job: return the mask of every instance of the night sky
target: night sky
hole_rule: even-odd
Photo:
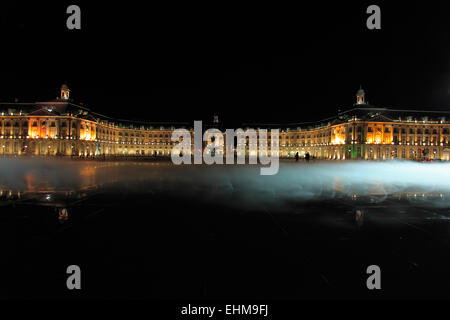
[[[310,5],[300,1],[295,5],[281,5],[277,2],[248,6],[218,2],[213,5],[177,4],[173,2],[162,5],[121,2],[110,2],[96,7],[86,2],[62,2],[55,5],[15,3],[1,4],[0,17],[1,54],[0,101],[20,100],[29,101],[53,99],[58,95],[60,85],[65,81],[72,90],[72,96],[76,102],[82,102],[94,111],[115,117],[153,121],[190,121],[201,119],[210,121],[216,111],[228,127],[235,127],[244,122],[292,123],[316,120],[335,115],[339,109],[344,110],[351,107],[360,83],[366,91],[368,102],[384,107],[450,110],[450,21],[445,3],[417,2],[410,1],[396,4],[360,1],[353,4],[343,0],[333,4],[321,3]],[[81,7],[82,30],[67,30],[66,25],[66,7],[76,3]],[[382,30],[366,29],[366,9],[372,3],[381,7]]]

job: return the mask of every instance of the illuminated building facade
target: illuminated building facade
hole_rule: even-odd
[[[138,156],[169,156],[174,145],[171,139],[171,132],[177,128],[184,128],[194,132],[186,123],[141,123],[114,119],[95,113],[82,105],[71,102],[69,88],[63,84],[60,97],[54,101],[31,103],[0,103],[0,155],[95,156],[127,155]],[[364,90],[360,88],[356,95],[356,104],[349,110],[341,112],[335,117],[313,124],[299,124],[280,128],[279,143],[279,155],[283,158],[293,158],[297,152],[302,156],[308,153],[312,156],[321,159],[408,159],[415,160],[434,159],[449,160],[449,148],[450,112],[435,111],[397,110],[375,107],[367,103]],[[248,125],[255,129],[261,128],[270,129],[268,125]],[[218,116],[214,116],[213,126],[219,127]],[[253,143],[251,137],[247,137],[245,144]],[[222,154],[221,150],[216,150],[217,154]]]
[[[357,93],[355,105],[349,110],[339,113],[337,117],[305,128],[285,129],[280,134],[280,151],[282,157],[293,157],[297,151],[301,155],[309,152],[311,156],[327,159],[402,159],[419,160],[432,159],[449,160],[449,151],[450,112],[442,111],[399,110],[380,108],[370,105],[366,101],[364,90],[360,89]]]
[[[176,124],[156,123],[140,123],[123,120],[119,121],[96,113],[83,106],[72,102],[69,87],[62,85],[60,97],[54,101],[31,103],[0,103],[0,141],[1,147],[0,154],[9,155],[95,156],[122,155],[147,155],[169,156],[172,145],[170,141],[170,135]]]

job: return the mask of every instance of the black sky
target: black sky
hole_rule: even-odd
[[[445,2],[406,2],[393,4],[361,1],[353,3],[341,1],[337,3],[316,2],[312,5],[301,2],[292,5],[273,3],[245,6],[238,4],[216,3],[212,5],[186,3],[182,5],[171,2],[166,4],[118,3],[111,2],[95,6],[86,2],[70,2],[51,5],[19,3],[1,4],[0,99],[41,100],[56,98],[61,82],[66,81],[72,90],[74,100],[83,102],[95,111],[116,117],[154,121],[192,121],[196,119],[210,120],[214,112],[218,112],[222,120],[234,127],[242,122],[302,122],[333,116],[338,110],[350,107],[354,101],[354,95],[361,83],[366,90],[369,102],[380,106],[406,108],[450,109],[450,24]],[[66,30],[66,10],[68,4],[79,4],[82,12],[82,31]],[[382,30],[366,29],[366,7],[371,4],[379,4],[382,14]]]

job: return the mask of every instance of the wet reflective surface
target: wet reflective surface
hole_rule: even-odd
[[[183,197],[195,198],[199,200],[251,208],[255,206],[266,205],[283,212],[286,204],[312,200],[338,199],[343,198],[363,203],[382,202],[388,198],[436,206],[448,206],[450,187],[450,163],[421,163],[405,161],[379,162],[342,162],[320,161],[307,163],[287,161],[282,161],[279,173],[273,176],[260,176],[258,166],[245,165],[217,166],[176,166],[167,161],[143,162],[114,162],[18,159],[0,159],[0,199],[5,200],[33,199],[44,202],[50,201],[54,198],[63,199],[84,196],[92,191],[101,192],[108,192],[120,189],[135,193],[160,193]]]
[[[24,160],[1,159],[0,244],[4,257],[0,263],[0,271],[9,277],[0,289],[1,298],[11,298],[251,298],[293,299],[316,298],[448,298],[450,259],[450,165],[446,163],[374,162],[282,162],[277,176],[259,176],[259,166],[175,166],[167,162],[119,162]],[[68,292],[65,286],[65,268],[71,264],[79,264],[85,276],[81,293]],[[369,292],[364,284],[367,278],[365,270],[370,263],[380,265],[382,272],[382,292]]]

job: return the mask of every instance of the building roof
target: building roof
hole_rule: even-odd
[[[241,128],[278,128],[282,130],[309,130],[326,126],[355,120],[364,121],[377,121],[429,123],[450,123],[450,111],[406,109],[396,109],[380,107],[368,104],[359,104],[348,108],[344,111],[340,111],[337,115],[317,121],[290,123],[243,123]],[[132,129],[141,128],[159,128],[164,127],[189,128],[193,125],[185,122],[155,122],[136,120],[117,119],[91,111],[91,110],[83,105],[75,103],[69,100],[56,99],[52,101],[36,102],[32,103],[20,102],[0,102],[0,112],[25,115],[46,116],[50,116],[54,115],[61,116],[68,115],[93,121],[104,121],[115,126]],[[224,123],[208,123],[204,122],[202,127],[225,129]]]
[[[106,121],[119,127],[132,129],[145,127],[146,128],[166,128],[170,127],[183,128],[181,127],[187,128],[193,125],[183,122],[155,122],[135,120],[117,119],[91,111],[89,108],[66,100],[60,100],[58,99],[53,101],[29,103],[11,102],[0,102],[0,112],[9,113],[34,116],[61,116],[68,115],[92,121]]]
[[[365,106],[353,108],[339,113],[338,118],[347,120],[355,116],[360,120],[374,121],[373,118],[381,115],[392,121],[436,121],[442,121],[446,122],[450,121],[450,111],[428,110],[409,110],[401,109],[381,108],[368,105],[363,105]]]

